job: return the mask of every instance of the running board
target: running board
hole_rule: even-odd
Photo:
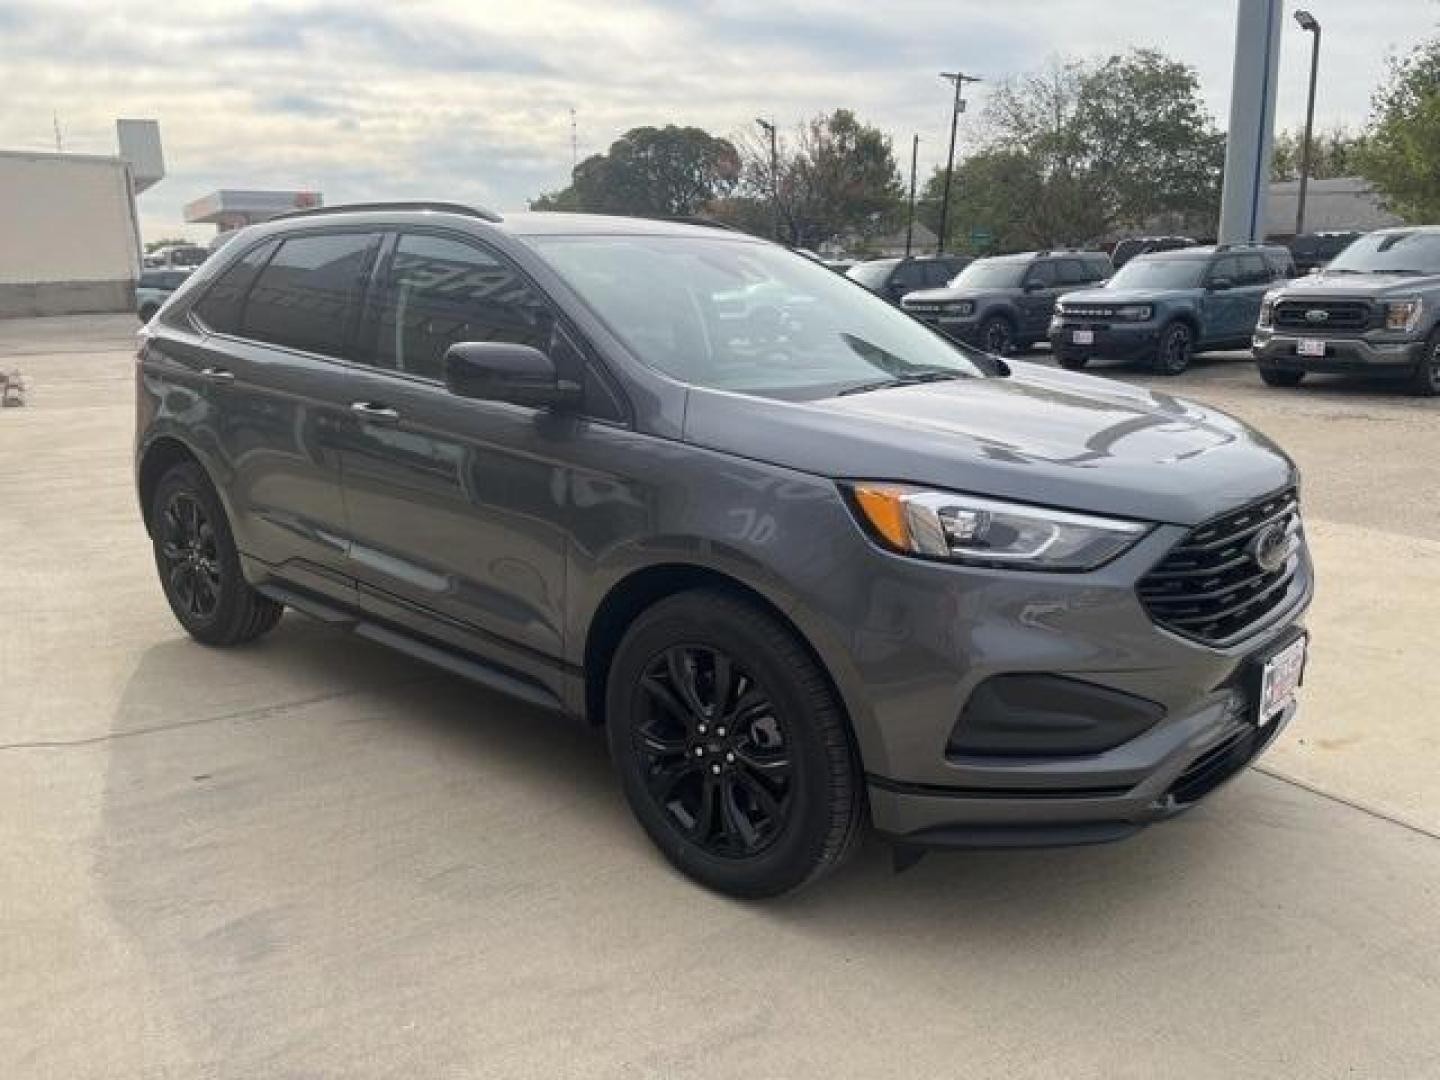
[[[259,593],[297,611],[333,626],[349,630],[355,634],[527,703],[553,711],[564,711],[563,704],[557,696],[538,684],[483,662],[360,617],[344,609],[286,587],[268,583],[257,587]]]

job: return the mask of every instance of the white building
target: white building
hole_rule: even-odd
[[[142,254],[134,196],[163,177],[158,128],[154,121],[117,121],[121,153],[114,156],[0,150],[0,317],[131,310]]]

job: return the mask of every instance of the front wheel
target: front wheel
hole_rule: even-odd
[[[1169,376],[1179,375],[1188,369],[1193,358],[1195,339],[1190,326],[1183,322],[1175,322],[1166,327],[1160,337],[1153,368],[1157,374]]]
[[[1010,355],[1016,350],[1015,330],[1007,317],[997,315],[987,318],[980,327],[979,336],[981,347],[990,354],[1003,357]]]
[[[654,843],[677,868],[704,885],[730,895],[749,898],[776,896],[806,884],[837,867],[853,847],[862,818],[863,792],[844,713],[821,667],[790,631],[762,609],[723,592],[698,589],[667,598],[638,616],[619,646],[608,677],[606,720],[610,751],[632,810]]]
[[[1299,386],[1304,377],[1305,372],[1287,371],[1263,366],[1259,366],[1259,372],[1264,384],[1272,387],[1293,388]]]
[[[1428,338],[1420,361],[1411,378],[1409,386],[1411,393],[1417,396],[1428,397],[1440,395],[1440,328],[1436,328]]]

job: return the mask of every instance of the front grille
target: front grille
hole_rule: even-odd
[[[916,313],[938,313],[942,311],[942,305],[937,303],[903,303],[904,311]]]
[[[1334,330],[1363,330],[1371,327],[1374,309],[1369,302],[1358,300],[1311,300],[1283,300],[1276,304],[1273,315],[1273,325],[1278,329],[1321,333]]]
[[[1205,523],[1192,530],[1137,586],[1141,601],[1155,623],[1184,636],[1216,647],[1232,644],[1260,625],[1289,599],[1290,587],[1301,563],[1300,518],[1296,490],[1289,489]],[[1256,560],[1256,538],[1274,526],[1281,528],[1292,548],[1278,567],[1268,571]]]
[[[1114,318],[1117,309],[1113,306],[1069,303],[1060,308],[1060,313],[1063,318],[1102,319]]]

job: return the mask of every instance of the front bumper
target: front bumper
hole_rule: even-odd
[[[1424,356],[1424,341],[1373,340],[1364,336],[1325,337],[1325,357],[1300,356],[1297,349],[1302,336],[1257,329],[1252,340],[1252,353],[1259,364],[1267,368],[1280,371],[1331,374],[1359,373],[1363,374],[1404,376],[1413,371]]]
[[[1160,327],[1155,321],[1135,323],[1104,323],[1081,320],[1068,320],[1051,322],[1048,335],[1053,355],[1089,359],[1095,357],[1120,360],[1132,360],[1153,356],[1158,346]],[[1095,336],[1091,344],[1075,344],[1074,337],[1076,331],[1088,331]]]

